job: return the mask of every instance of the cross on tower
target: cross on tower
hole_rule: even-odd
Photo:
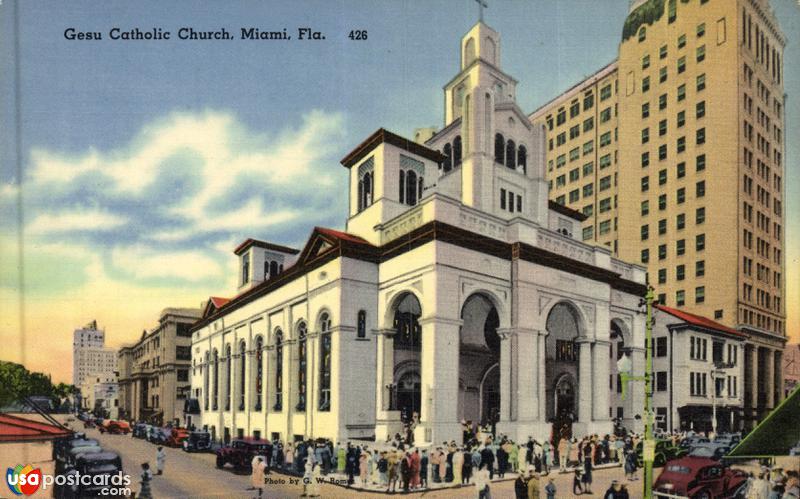
[[[473,0],[478,3],[479,7],[479,21],[483,23],[483,10],[484,8],[488,8],[488,5],[485,0]]]

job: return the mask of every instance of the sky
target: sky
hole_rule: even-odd
[[[235,291],[235,246],[249,236],[301,248],[314,225],[343,228],[347,209],[347,172],[338,161],[379,126],[409,137],[415,127],[443,126],[443,85],[457,73],[459,38],[478,20],[475,0],[331,0],[286,2],[245,0],[222,2],[181,1],[1,1],[0,6],[1,103],[0,176],[0,357],[52,374],[55,381],[71,380],[71,331],[95,319],[106,329],[107,345],[115,347],[135,341],[143,330],[155,327],[160,310],[168,306],[198,307],[210,296],[232,296]],[[520,81],[516,98],[528,113],[615,58],[628,5],[627,0],[493,0],[484,20],[502,34],[502,68]],[[796,173],[800,144],[796,132],[800,118],[800,64],[800,11],[797,0],[771,0],[787,40],[785,82],[788,97],[786,134],[788,330],[796,342],[800,335],[800,177]],[[295,34],[302,26],[323,33],[325,40],[238,40],[241,27]],[[108,39],[110,29],[160,29],[172,32],[171,40],[125,41]],[[182,26],[201,31],[227,29],[236,40],[184,41],[176,38]],[[66,40],[64,31],[101,32],[102,40]],[[367,32],[366,41],[347,38],[352,30]]]

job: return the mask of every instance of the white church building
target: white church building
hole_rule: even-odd
[[[549,201],[545,170],[545,131],[530,123],[515,101],[516,81],[500,68],[500,35],[481,21],[461,39],[460,72],[445,86],[445,126],[440,130],[420,129],[412,141],[380,128],[340,161],[349,173],[349,211],[344,232],[316,227],[301,251],[251,239],[236,248],[241,270],[239,293],[232,299],[211,298],[192,335],[192,391],[201,406],[200,426],[207,426],[218,440],[246,436],[283,438],[382,439],[401,430],[404,420],[417,419],[416,444],[461,439],[461,420],[496,423],[497,430],[519,440],[550,437],[553,426],[570,428],[575,435],[611,433],[614,418],[620,417],[628,427],[638,427],[644,402],[643,384],[633,382],[624,402],[614,387],[618,351],[630,352],[634,376],[643,374],[645,317],[639,302],[645,291],[645,268],[614,260],[607,249],[580,242],[581,214]]]

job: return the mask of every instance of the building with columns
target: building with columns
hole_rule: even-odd
[[[787,42],[768,0],[632,0],[626,20],[620,19],[621,35],[617,58],[529,114],[532,122],[547,127],[547,172],[552,200],[588,215],[582,227],[582,240],[608,247],[614,257],[646,266],[660,304],[697,314],[744,332],[749,338],[745,348],[744,417],[749,428],[779,403],[782,391],[779,373],[786,339],[785,224],[786,135],[783,51]]]
[[[499,33],[480,21],[461,38],[458,74],[445,86],[444,126],[440,129],[418,129],[412,141],[380,128],[341,160],[349,175],[349,210],[345,231],[316,227],[291,265],[253,285],[242,287],[233,299],[210,299],[201,320],[192,327],[192,389],[199,402],[201,424],[222,440],[245,435],[283,438],[382,439],[401,430],[404,422],[415,421],[415,439],[421,444],[461,438],[461,420],[496,423],[498,430],[516,439],[549,437],[553,428],[577,435],[612,432],[609,377],[616,375],[616,358],[611,353],[612,340],[620,337],[632,358],[634,376],[644,371],[644,315],[639,302],[645,291],[645,269],[613,258],[609,249],[580,241],[583,214],[549,201],[545,170],[545,129],[531,123],[515,101],[516,80],[501,69]],[[634,385],[619,414],[631,428],[638,423],[644,395],[641,383]],[[265,243],[241,246],[235,251],[244,275],[258,250],[291,253]]]

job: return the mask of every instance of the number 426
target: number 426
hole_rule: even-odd
[[[367,30],[351,30],[348,36],[351,40],[367,40],[368,36],[368,34]]]

